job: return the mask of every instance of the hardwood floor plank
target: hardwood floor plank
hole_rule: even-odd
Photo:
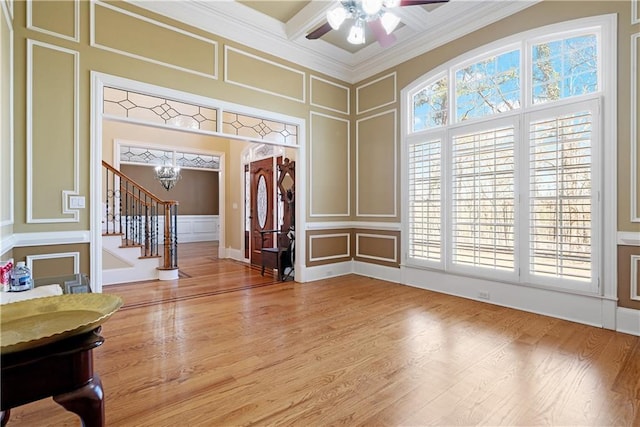
[[[104,345],[94,351],[94,365],[104,384],[107,426],[201,426],[272,425],[308,426],[487,425],[529,425],[640,426],[640,338],[561,320],[354,275],[307,283],[281,282],[237,262],[217,259],[217,248],[197,243],[181,265],[185,271],[179,280],[167,282],[141,282],[107,287],[105,292],[123,295],[125,306],[103,325]],[[79,426],[79,419],[47,399],[13,409],[9,426]]]

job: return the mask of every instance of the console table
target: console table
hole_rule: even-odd
[[[93,349],[103,344],[104,338],[99,335],[100,326],[94,330],[45,345],[7,354],[0,355],[0,425],[5,426],[9,420],[11,408],[49,397],[66,409],[78,415],[84,427],[104,427],[104,395],[100,378],[93,370]],[[91,292],[88,278],[80,273],[69,276],[35,279],[35,287],[55,283],[61,284],[64,293],[80,293]]]
[[[8,421],[11,408],[15,407],[51,396],[59,404],[69,411],[78,414],[84,427],[104,427],[104,414],[103,391],[99,376],[93,372],[93,361],[92,350],[105,342],[98,329],[93,331],[65,339],[51,344],[1,356],[1,386],[0,395],[1,425],[4,426]]]

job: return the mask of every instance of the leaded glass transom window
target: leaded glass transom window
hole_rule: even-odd
[[[222,134],[287,145],[298,145],[298,126],[290,123],[228,111],[221,112],[221,108],[213,108],[125,90],[105,86],[103,93],[103,114],[110,116],[131,119],[141,123],[158,124],[181,128],[217,133],[219,116],[222,115]]]
[[[122,145],[120,147],[120,162],[125,163],[132,163],[156,165],[173,165],[185,168],[216,170],[220,170],[220,156],[196,153],[190,153],[168,150]]]

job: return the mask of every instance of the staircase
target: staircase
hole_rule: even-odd
[[[178,278],[177,251],[177,201],[163,201],[107,163],[103,161],[104,186],[102,214],[103,275],[102,280],[103,285],[146,280],[173,280]]]

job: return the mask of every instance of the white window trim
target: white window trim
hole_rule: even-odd
[[[548,106],[530,106],[529,65],[522,62],[528,61],[528,50],[532,43],[538,43],[545,38],[579,34],[599,29],[599,56],[601,69],[599,75],[599,92],[559,101],[555,106],[583,101],[590,98],[605,99],[600,103],[601,127],[598,131],[601,139],[600,146],[594,148],[602,160],[592,172],[599,185],[599,194],[593,193],[600,198],[600,210],[596,214],[594,230],[601,240],[596,249],[594,270],[599,272],[595,289],[574,289],[566,286],[558,287],[522,281],[507,281],[508,283],[528,285],[535,287],[573,293],[615,298],[617,294],[616,236],[617,200],[616,186],[617,166],[617,94],[616,89],[617,67],[617,49],[603,49],[602,46],[617,46],[617,15],[609,14],[558,23],[513,35],[472,50],[443,64],[420,77],[401,90],[401,132],[402,198],[403,206],[408,206],[408,176],[407,172],[408,158],[407,145],[419,139],[431,138],[438,133],[444,133],[443,141],[449,141],[449,130],[456,128],[458,124],[450,124],[444,128],[435,128],[412,133],[413,120],[412,97],[421,87],[442,77],[442,73],[449,73],[449,91],[454,90],[453,71],[462,63],[503,49],[518,41],[524,50],[521,56],[522,84],[523,95],[521,102],[522,108],[515,110],[522,124],[523,117]],[[408,258],[409,215],[405,208],[402,213],[403,237],[401,262],[403,266],[441,270],[439,263],[417,262]],[[442,246],[445,261],[449,255],[449,238],[444,238]],[[443,150],[443,165],[449,166],[450,160],[448,150]],[[450,225],[447,219],[451,212],[448,205],[443,227],[447,231]],[[446,274],[467,275],[463,272],[445,269]],[[518,156],[528,155],[528,150],[520,149]],[[482,118],[465,121],[462,125],[472,122],[486,120]],[[450,111],[454,111],[454,102],[450,96]],[[524,225],[520,224],[518,230],[519,234]],[[504,113],[499,116],[506,116],[514,113]],[[482,277],[474,272],[472,277]],[[519,250],[515,257],[522,256]],[[517,176],[516,180],[522,180],[522,176]],[[496,120],[494,115],[489,120]],[[525,126],[520,126],[522,133]],[[450,185],[448,178],[445,185]],[[516,208],[522,210],[523,205]],[[516,187],[517,195],[520,188]]]

